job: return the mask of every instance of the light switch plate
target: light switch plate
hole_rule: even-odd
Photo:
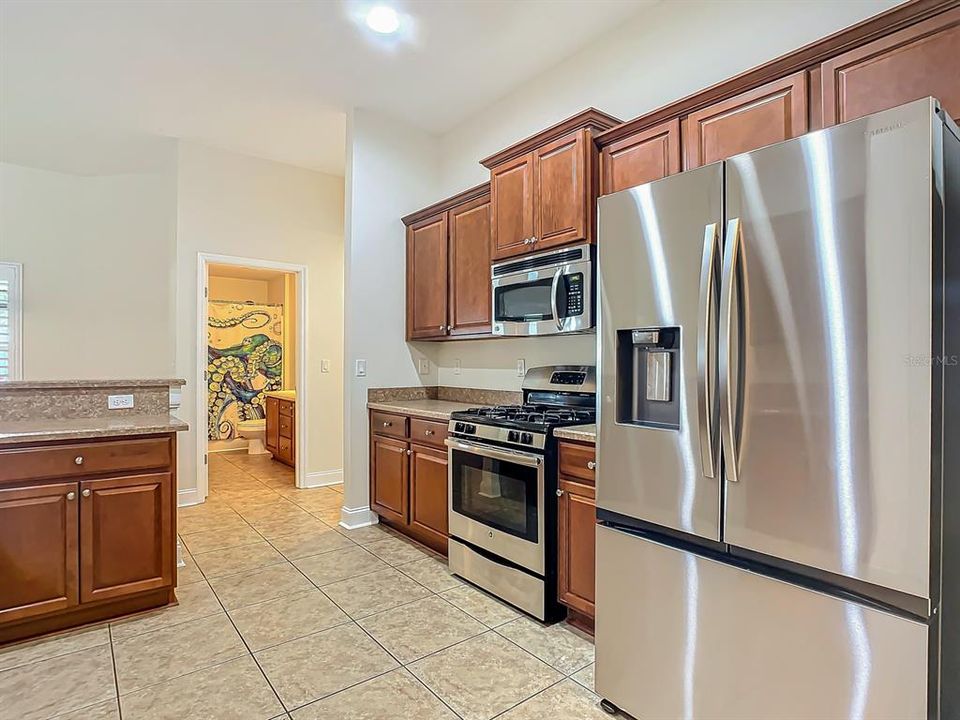
[[[461,359],[456,357],[454,369],[454,374],[456,375],[460,375],[462,371],[462,368]]]
[[[134,407],[134,397],[131,393],[124,395],[108,395],[108,409],[114,410],[119,409],[129,409]]]
[[[330,361],[327,359],[321,359],[321,373],[329,373],[330,369]]]
[[[517,359],[516,367],[517,377],[524,377],[526,372],[525,363],[525,359],[521,358]]]
[[[355,373],[356,377],[365,377],[367,374],[367,361],[364,359],[356,359]]]
[[[422,375],[428,375],[430,371],[430,362],[428,358],[420,358],[418,363],[419,367],[419,373]]]

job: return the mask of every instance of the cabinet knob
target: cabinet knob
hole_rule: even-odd
[[[66,499],[69,501],[74,501],[76,497],[76,493],[72,491],[71,491],[66,494]]]
[[[84,489],[81,493],[83,497],[90,497],[91,493],[91,489]]]
[[[441,325],[440,324],[439,329],[441,332],[445,332],[447,330],[447,326],[445,325]]]
[[[79,466],[83,464],[84,460],[85,459],[81,456],[76,456],[74,460],[75,464]]]
[[[428,429],[423,433],[427,436],[431,436],[434,435],[434,431],[429,429]]]
[[[388,421],[384,421],[383,423],[383,427],[386,428],[387,428],[392,426],[392,422]]]
[[[556,492],[556,496],[558,497],[562,497],[562,496],[564,493],[565,492],[561,489],[557,489]]]
[[[595,461],[588,461],[587,463],[587,467],[589,470],[593,470],[597,467]]]
[[[412,455],[412,450],[408,449],[406,451],[407,456]]]

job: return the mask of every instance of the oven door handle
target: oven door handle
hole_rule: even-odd
[[[544,461],[541,456],[465,442],[448,438],[444,441],[448,448],[471,453],[482,456],[532,467],[540,467]]]

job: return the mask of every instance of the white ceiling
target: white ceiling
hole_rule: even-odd
[[[236,151],[342,175],[346,110],[352,106],[377,110],[437,134],[445,132],[524,81],[547,69],[654,0],[395,0],[404,22],[400,37],[387,40],[366,30],[358,20],[370,2],[358,0],[0,0],[0,157],[6,161],[78,172],[117,172],[136,159],[141,140],[161,136],[189,139]]]

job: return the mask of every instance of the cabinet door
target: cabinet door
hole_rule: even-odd
[[[558,595],[560,602],[591,617],[595,616],[595,549],[596,515],[595,495],[593,487],[568,480],[561,476],[559,486],[562,493],[558,500],[559,511],[558,522],[559,544]]]
[[[601,194],[608,194],[656,180],[681,171],[680,134],[680,119],[672,119],[620,140],[604,148],[601,155]]]
[[[491,171],[491,235],[494,259],[500,259],[528,252],[531,246],[523,241],[532,239],[535,235],[534,156],[532,152],[494,167]]]
[[[448,457],[445,451],[412,444],[410,460],[410,524],[427,533],[441,544],[445,543],[448,536]]]
[[[490,218],[491,206],[489,197],[482,197],[453,209],[449,211],[450,289],[449,312],[449,331],[451,335],[491,333],[491,289],[490,268],[491,256],[490,233]]]
[[[85,481],[81,482],[80,513],[80,597],[82,602],[104,600],[174,585],[174,551],[175,543],[173,527],[174,497],[171,473],[156,473]]]
[[[272,397],[266,397],[266,433],[265,444],[267,449],[271,452],[275,454],[278,448],[279,434],[279,399]]]
[[[406,524],[407,520],[408,496],[409,452],[407,443],[372,435],[371,444],[371,508],[380,515],[397,523]]]
[[[821,65],[821,82],[823,125],[828,126],[854,119],[924,97],[935,96],[954,119],[960,119],[960,62],[957,57],[960,46],[960,9],[954,9],[830,59]]]
[[[583,130],[545,145],[536,151],[535,177],[536,199],[536,241],[532,249],[541,250],[573,242],[592,239],[594,157],[596,152],[588,132]]]
[[[78,484],[74,482],[0,490],[0,624],[69,608],[78,604]]]
[[[684,121],[682,137],[685,169],[692,169],[742,153],[804,134],[808,128],[807,97],[808,76],[806,72],[799,72],[690,114]]]
[[[447,278],[448,262],[447,213],[442,213],[410,226],[407,230],[407,329],[408,339],[445,337],[448,316],[447,305],[448,293]]]

